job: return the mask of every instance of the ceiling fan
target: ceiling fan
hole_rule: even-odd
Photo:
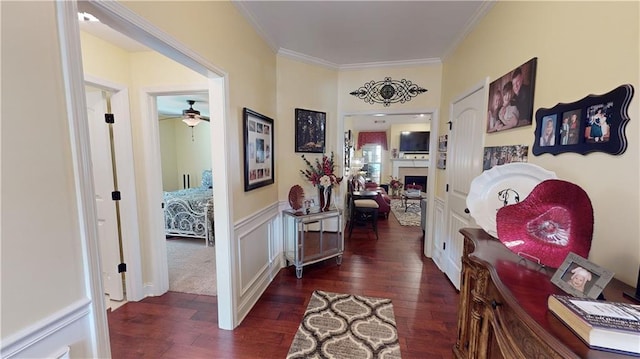
[[[201,112],[192,108],[196,101],[192,100],[187,100],[188,105],[189,103],[189,108],[182,111],[182,115],[183,119],[182,120],[186,125],[190,127],[194,127],[203,121],[207,121],[211,120],[205,116],[201,116]]]

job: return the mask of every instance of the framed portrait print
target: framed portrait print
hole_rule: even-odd
[[[613,278],[614,273],[600,267],[575,253],[570,252],[567,256],[562,264],[554,274],[550,281],[567,293],[577,297],[586,297],[596,299],[601,293],[610,280]]]
[[[318,153],[324,153],[325,145],[326,113],[310,110],[295,108],[295,152]]]
[[[489,87],[489,95],[486,132],[491,133],[519,127],[531,125],[533,118],[533,106],[537,58],[532,59],[516,68],[492,82]]]
[[[621,154],[627,149],[627,140],[625,132],[626,125],[629,120],[628,107],[634,93],[633,85],[627,84],[619,87],[603,95],[590,95],[578,101],[570,103],[560,103],[551,108],[541,108],[536,111],[536,138],[531,152],[536,156],[546,153],[557,154],[567,152],[573,152],[584,154],[597,151],[617,155]]]
[[[516,162],[528,162],[528,145],[506,145],[502,146],[484,147],[483,162],[483,172],[496,166]]]
[[[274,121],[271,119],[247,108],[243,108],[244,158],[245,163],[244,170],[244,192],[274,183],[274,127]]]

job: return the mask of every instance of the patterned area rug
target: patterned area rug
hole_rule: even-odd
[[[401,358],[394,314],[391,300],[386,299],[318,291],[314,291],[301,323],[292,343],[286,359],[301,358],[347,358],[351,359],[368,358]]]
[[[420,226],[421,223],[420,218],[421,211],[419,202],[410,200],[408,208],[405,213],[405,209],[404,202],[400,199],[392,199],[391,204],[391,210],[394,215],[401,225],[406,226]]]

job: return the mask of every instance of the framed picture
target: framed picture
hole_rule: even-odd
[[[447,150],[447,145],[448,135],[446,134],[438,137],[438,151],[441,152],[446,152]]]
[[[483,171],[488,170],[496,166],[516,162],[528,162],[528,145],[511,145],[507,146],[484,147],[483,164]]]
[[[536,156],[545,153],[557,154],[567,152],[574,152],[582,154],[598,151],[617,155],[621,154],[626,150],[627,142],[625,131],[626,124],[629,120],[628,107],[633,96],[634,90],[632,86],[627,84],[619,87],[604,95],[590,95],[578,101],[571,103],[560,103],[551,108],[542,108],[536,111],[536,122],[535,139],[532,152]]]
[[[614,273],[606,270],[598,266],[584,258],[570,251],[562,264],[553,275],[551,281],[565,292],[578,297],[585,297],[597,299],[608,283],[613,277]]]
[[[496,132],[518,127],[531,125],[533,117],[533,106],[537,58],[532,59],[516,68],[492,82],[489,87],[489,95],[486,133]]]
[[[245,164],[244,169],[244,192],[274,183],[274,120],[258,113],[247,108],[243,108],[243,115],[244,155]]]
[[[325,145],[326,113],[315,111],[296,108],[295,111],[295,152],[318,153],[324,153]]]
[[[440,169],[446,169],[446,152],[440,152],[438,153],[437,162],[437,168]]]

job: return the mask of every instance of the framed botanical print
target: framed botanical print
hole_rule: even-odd
[[[324,153],[325,147],[326,113],[317,111],[295,108],[295,152],[318,153]]]
[[[244,155],[245,164],[244,169],[244,188],[245,192],[274,183],[274,121],[271,119],[247,108],[243,108],[243,115]]]

